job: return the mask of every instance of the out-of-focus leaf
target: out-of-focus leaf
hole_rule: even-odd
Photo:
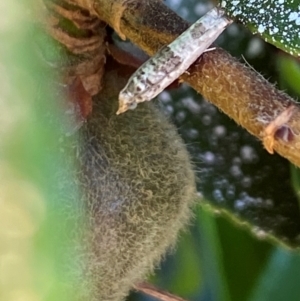
[[[0,30],[0,78],[0,201],[0,299],[8,301],[13,300],[71,300],[76,292],[65,290],[72,282],[72,277],[66,277],[65,263],[70,254],[59,246],[69,247],[72,243],[65,234],[69,232],[73,225],[68,215],[74,213],[72,207],[68,208],[63,199],[57,198],[57,191],[58,187],[67,194],[76,194],[76,190],[66,186],[62,187],[56,175],[60,171],[64,171],[69,153],[59,148],[60,134],[59,127],[63,124],[57,121],[64,120],[58,109],[60,101],[54,97],[50,85],[53,78],[41,59],[35,43],[36,32],[29,20],[24,20],[24,16],[29,16],[32,2],[14,0],[9,2],[0,4],[1,11]],[[58,122],[49,123],[52,118]]]
[[[210,300],[227,301],[231,300],[230,295],[227,279],[225,274],[224,265],[224,260],[226,260],[223,256],[217,228],[216,221],[211,213],[203,208],[198,211],[198,224],[200,236],[201,253],[200,256],[202,263],[202,271],[205,276],[203,284],[203,291],[202,295],[204,300]]]
[[[299,207],[300,205],[300,169],[292,165],[291,166],[291,181],[296,194],[298,197]]]
[[[299,254],[292,253],[281,249],[276,249],[273,254],[265,270],[257,280],[256,288],[253,291],[252,296],[248,301],[283,301],[281,300],[297,301],[299,300],[300,292],[299,280],[300,278],[300,258]]]
[[[284,55],[279,55],[276,61],[276,62],[278,66],[278,70],[280,81],[280,85],[282,89],[287,89],[295,94],[295,96],[299,96],[300,94],[300,64],[297,60],[292,57],[291,57]]]
[[[228,219],[221,216],[216,217],[218,231],[218,235],[220,239],[224,269],[230,293],[231,300],[240,300],[238,301],[246,300],[256,283],[257,279],[261,274],[269,257],[270,252],[273,248],[268,242],[256,239],[256,237],[247,231],[241,231],[242,229]]]
[[[194,291],[201,285],[202,281],[201,268],[201,264],[198,255],[196,251],[195,244],[191,235],[185,235],[180,241],[180,243],[176,251],[176,256],[174,264],[177,268],[173,270],[173,275],[174,275],[172,283],[170,287],[174,291],[176,287],[176,293],[181,296],[191,296]]]
[[[221,5],[231,17],[236,18],[248,27],[252,32],[260,34],[266,41],[287,52],[295,56],[300,56],[300,19],[299,2],[292,0],[280,0],[276,1],[270,0],[220,0]]]
[[[176,247],[176,252],[171,254],[174,255],[169,257],[168,256],[168,260],[164,261],[161,266],[161,270],[157,271],[153,281],[160,284],[157,286],[162,286],[166,288],[171,292],[183,297],[189,299],[194,296],[194,292],[201,288],[203,275],[202,274],[202,268],[198,252],[199,250],[197,246],[198,241],[193,239],[196,238],[190,233],[182,233],[178,244]],[[164,278],[160,273],[168,274],[168,278]]]

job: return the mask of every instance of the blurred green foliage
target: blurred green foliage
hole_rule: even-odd
[[[21,1],[13,0],[1,6],[0,37],[0,66],[1,70],[0,107],[1,114],[0,121],[0,237],[0,300],[12,301],[19,300],[25,301],[48,300],[71,300],[76,292],[65,289],[72,283],[72,279],[64,268],[68,255],[65,251],[72,243],[66,234],[72,230],[72,222],[68,217],[72,211],[70,207],[66,210],[67,205],[62,198],[58,198],[57,191],[60,184],[57,173],[62,172],[68,177],[67,164],[68,152],[63,150],[64,144],[59,142],[62,136],[61,129],[68,126],[62,121],[67,119],[62,114],[62,103],[58,93],[53,94],[52,84],[55,80],[45,63],[41,58],[35,39],[39,34],[30,19],[36,12],[30,10],[31,1]],[[78,193],[66,185],[61,188],[64,194]]]

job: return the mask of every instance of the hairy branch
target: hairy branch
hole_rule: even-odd
[[[203,54],[190,68],[181,79],[189,84],[206,98],[254,135],[263,140],[266,147],[271,153],[273,149],[300,167],[300,122],[300,111],[293,99],[277,89],[260,75],[239,62],[222,49],[218,49]],[[128,38],[151,56],[164,45],[169,43],[173,40],[188,27],[188,23],[183,20],[160,1],[156,0],[141,1],[135,0],[120,0],[116,1],[106,0],[95,0],[94,8],[99,17],[117,30],[122,36]],[[290,117],[287,119],[278,117],[282,115]],[[273,129],[270,136],[269,128]],[[285,114],[286,110],[292,114]],[[282,123],[277,122],[282,119]]]

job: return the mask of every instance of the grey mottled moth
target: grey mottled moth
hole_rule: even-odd
[[[119,97],[119,108],[116,114],[120,114],[130,109],[135,109],[138,103],[151,100],[188,69],[191,64],[214,42],[223,31],[232,21],[225,16],[224,11],[219,8],[215,7],[192,25],[176,39],[168,45],[163,47],[152,57],[148,60],[131,76],[126,85],[120,92]]]

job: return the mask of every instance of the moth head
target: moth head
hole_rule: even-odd
[[[116,114],[118,115],[127,111],[128,110],[132,110],[136,108],[137,104],[137,103],[133,94],[127,90],[122,89],[119,95],[119,106],[118,110]]]

